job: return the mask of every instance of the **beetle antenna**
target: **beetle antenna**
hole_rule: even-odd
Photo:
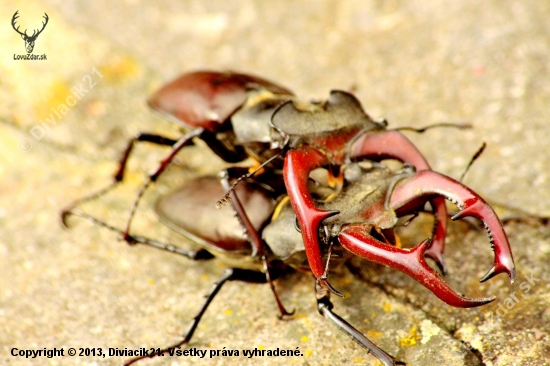
[[[254,170],[246,174],[242,175],[238,178],[236,180],[229,188],[221,199],[216,202],[216,208],[219,209],[221,208],[231,201],[230,194],[241,181],[250,178],[254,175],[264,167],[270,163],[275,159],[281,156],[287,149],[283,149],[282,151],[268,159]]]
[[[145,237],[137,236],[129,236],[127,240],[130,244],[142,244],[165,251],[183,256],[193,260],[205,260],[213,258],[213,257],[210,253],[203,249],[196,251],[188,251],[173,245],[160,242]],[[98,226],[105,228],[118,234],[123,237],[125,232],[105,222],[78,209],[71,209],[69,213],[76,216],[83,218]]]
[[[422,133],[429,129],[435,128],[446,127],[450,127],[460,129],[466,129],[473,128],[472,124],[468,123],[454,123],[445,122],[441,123],[438,123],[425,126],[421,128],[407,127],[399,127],[394,129],[394,130],[401,131],[405,130],[407,131],[411,131],[419,133]]]
[[[474,162],[474,161],[478,159],[481,154],[482,154],[486,147],[486,143],[484,141],[481,146],[478,150],[473,156],[460,177],[459,181],[462,182],[466,174],[467,173]]]

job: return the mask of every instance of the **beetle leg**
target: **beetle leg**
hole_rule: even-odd
[[[218,177],[224,190],[228,192],[231,204],[236,216],[244,229],[252,246],[252,252],[251,257],[255,258],[259,254],[263,252],[264,244],[260,236],[249,219],[244,208],[236,194],[235,190],[229,191],[231,187],[229,180],[229,175],[228,170],[223,170],[218,175]]]
[[[474,217],[482,221],[488,232],[491,244],[495,253],[495,260],[493,266],[481,280],[483,282],[500,273],[505,272],[509,275],[512,283],[516,279],[516,274],[513,257],[508,239],[504,231],[501,221],[488,203],[472,190],[456,180],[432,171],[421,171],[397,185],[391,197],[391,205],[396,211],[420,204],[424,201],[436,195],[444,197],[457,205],[459,211],[451,220],[456,220],[468,216]]]
[[[272,280],[269,266],[265,255],[262,257],[263,267],[265,274],[265,280],[269,285],[272,292],[275,298],[280,314],[278,317],[281,320],[289,319],[288,318],[294,316],[295,310],[288,312],[282,303],[277,293]]]
[[[318,309],[319,313],[328,319],[342,331],[352,338],[357,343],[371,353],[386,366],[391,366],[406,365],[404,362],[398,361],[393,357],[377,346],[367,338],[348,322],[332,311],[333,305],[328,296],[326,295],[318,299],[317,298]]]
[[[100,190],[74,201],[61,212],[61,218],[62,224],[66,227],[68,227],[67,219],[72,213],[72,209],[85,202],[97,199],[110,191],[120,183],[123,179],[126,166],[130,155],[136,142],[148,142],[163,146],[172,146],[178,141],[176,140],[159,135],[146,133],[138,133],[135,137],[130,140],[119,161],[119,167],[113,178],[113,182],[106,187]]]
[[[190,323],[188,328],[181,341],[152,354],[138,357],[126,361],[123,365],[128,366],[140,360],[147,358],[152,358],[166,354],[184,345],[189,343],[199,323],[211,302],[223,286],[228,281],[241,281],[255,283],[266,283],[268,280],[264,274],[259,272],[248,270],[233,268],[226,270],[222,277],[216,281],[201,308]],[[292,316],[292,313],[287,314]]]
[[[181,151],[182,148],[191,144],[194,137],[198,137],[204,132],[204,128],[197,128],[189,133],[181,137],[172,147],[170,154],[162,160],[155,172],[153,174],[149,175],[146,181],[141,187],[132,206],[132,208],[127,223],[123,238],[125,241],[131,237],[129,233],[132,221],[142,196],[151,184],[156,181],[172,161],[177,153]]]
[[[215,154],[225,161],[229,163],[235,163],[243,161],[247,158],[244,148],[240,146],[233,144],[232,149],[230,149],[225,145],[217,138],[215,133],[205,130],[201,136],[201,138]]]
[[[287,153],[284,166],[284,177],[285,185],[289,195],[291,203],[296,214],[303,238],[306,253],[311,270],[316,279],[332,289],[324,277],[324,269],[318,233],[319,227],[323,220],[338,213],[338,211],[326,211],[316,208],[315,204],[309,192],[307,184],[310,171],[327,163],[329,159],[322,152],[310,146],[305,145],[298,150],[292,150]]]
[[[252,246],[252,252],[251,257],[255,257],[261,254],[266,281],[270,286],[280,312],[279,318],[282,319],[293,315],[295,310],[288,312],[283,305],[276,291],[272,281],[266,257],[264,253],[265,244],[249,219],[247,214],[234,189],[228,193],[231,200],[231,204],[235,213],[241,224],[245,230],[250,242]],[[222,187],[227,191],[230,189],[229,174],[228,170],[223,170],[218,174]]]
[[[180,347],[185,344],[189,343],[203,315],[214,298],[222,287],[227,281],[240,280],[250,282],[261,282],[261,279],[257,279],[258,272],[236,269],[227,269],[220,279],[215,283],[198,313],[195,315],[181,341],[152,354],[138,357],[126,361],[123,365],[128,366],[140,360],[147,358],[152,358],[166,354],[173,350]],[[251,276],[254,277],[252,280]]]
[[[60,215],[60,220],[63,227],[69,228],[69,222],[68,220],[71,215],[77,215],[76,212],[79,211],[76,207],[86,202],[94,200],[104,195],[116,187],[119,182],[114,180],[112,183],[105,187],[101,189],[90,194],[80,198],[72,202],[67,206],[61,210]]]
[[[146,133],[137,133],[139,134],[130,141],[121,158],[119,162],[119,169],[115,175],[114,179],[118,182],[122,181],[127,163],[129,157],[136,142],[148,142],[163,146],[172,146],[179,141],[159,135]]]
[[[430,238],[424,241],[412,249],[403,249],[388,245],[376,239],[364,232],[364,228],[358,225],[347,227],[339,236],[339,240],[343,247],[349,250],[353,253],[367,259],[383,265],[389,266],[405,273],[433,292],[440,299],[450,305],[457,307],[473,307],[483,305],[494,300],[494,297],[477,299],[471,299],[463,296],[451,288],[426,262],[424,258],[425,250],[430,246]]]
[[[351,157],[362,157],[377,160],[392,158],[413,165],[417,171],[428,170],[432,170],[427,161],[421,153],[407,137],[398,131],[392,130],[386,130],[379,132],[374,132],[370,131],[359,137],[350,149],[350,153]],[[425,255],[434,260],[443,273],[447,272],[443,259],[443,253],[446,233],[447,219],[447,210],[444,199],[439,197],[435,197],[429,201],[434,213],[433,241],[431,245],[426,251]]]

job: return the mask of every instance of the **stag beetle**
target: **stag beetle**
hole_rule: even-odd
[[[399,270],[414,278],[448,304],[460,307],[481,306],[494,298],[469,299],[452,290],[426,263],[424,257],[431,257],[444,273],[443,252],[447,213],[445,198],[455,203],[460,211],[452,219],[472,216],[482,221],[487,229],[495,255],[494,263],[481,282],[505,271],[514,282],[515,268],[509,243],[500,221],[490,206],[474,192],[457,181],[433,171],[416,147],[400,131],[387,129],[387,123],[375,121],[365,113],[359,101],[349,92],[334,90],[326,101],[301,102],[286,89],[263,79],[242,74],[203,71],[183,75],[154,94],[148,103],[155,109],[174,118],[182,126],[193,130],[177,140],[162,136],[143,133],[130,141],[122,157],[113,184],[76,202],[62,213],[63,221],[69,214],[86,215],[74,208],[79,203],[102,195],[123,179],[126,164],[135,143],[141,141],[172,146],[172,150],[141,188],[134,203],[125,231],[119,231],[130,244],[142,243],[182,254],[193,259],[206,259],[221,252],[234,268],[217,283],[204,306],[203,311],[225,281],[235,279],[251,279],[259,281],[255,271],[260,264],[265,274],[262,281],[271,283],[270,269],[277,269],[277,263],[294,264],[290,257],[280,254],[282,236],[269,239],[269,225],[263,229],[269,217],[274,216],[272,224],[282,223],[284,215],[279,219],[277,213],[289,211],[288,205],[273,209],[268,203],[259,208],[250,206],[244,198],[238,199],[236,192],[243,189],[252,197],[259,196],[261,189],[239,188],[238,183],[253,178],[270,191],[271,198],[286,195],[300,233],[290,243],[290,252],[307,257],[307,266],[316,279],[320,312],[389,365],[392,358],[373,345],[348,324],[331,312],[332,305],[328,299],[329,291],[340,295],[327,281],[330,253],[351,253]],[[185,187],[196,197],[169,198],[178,203],[171,214],[159,207],[160,215],[170,225],[207,248],[196,252],[187,251],[130,234],[130,223],[141,197],[150,184],[155,181],[182,148],[192,143],[195,137],[203,139],[213,151],[228,162],[238,162],[250,158],[255,162],[246,175],[238,168],[230,168],[221,175],[222,186],[203,185],[205,192],[201,193],[199,187]],[[435,218],[433,236],[409,250],[396,247],[393,231],[397,217],[420,211],[426,202],[430,203]],[[210,224],[209,228],[197,224],[195,213],[190,224],[177,216],[183,205],[189,205],[194,213],[206,202],[204,196],[222,192],[221,187],[227,192],[217,206],[229,201],[247,235],[238,242],[233,234],[219,234],[218,228],[225,228],[225,213],[213,221],[214,211],[207,207],[199,215]],[[332,189],[334,199],[316,199],[321,188],[310,185],[312,172],[318,167],[326,170],[328,178],[322,189]],[[389,157],[411,166],[400,173],[389,173],[379,161]],[[348,197],[349,186],[367,192],[363,199],[355,200]],[[186,343],[194,331],[198,318],[181,344]],[[289,314],[275,295],[282,316]],[[379,168],[362,169],[361,164],[374,164]],[[266,167],[265,173],[258,173],[260,167]],[[368,180],[368,187],[363,185],[362,179]]]
[[[308,179],[308,187],[314,207],[320,210],[338,213],[323,221],[319,230],[320,252],[328,267],[334,268],[354,255],[397,269],[412,277],[446,303],[456,307],[475,307],[493,301],[495,297],[475,299],[466,298],[451,288],[426,262],[423,255],[431,243],[429,238],[410,250],[397,247],[394,230],[399,218],[421,211],[428,200],[434,196],[450,200],[460,207],[465,206],[468,201],[485,202],[478,195],[457,181],[433,171],[416,172],[414,168],[405,165],[401,170],[394,172],[381,163],[362,161],[348,164],[343,168],[343,185],[338,189],[330,186],[322,175],[330,176],[327,170],[316,171],[316,179]],[[299,227],[293,230],[298,217],[287,195],[274,199],[274,192],[258,182],[250,179],[235,188],[232,202],[243,209],[244,215],[236,217],[229,207],[215,210],[215,201],[224,191],[217,177],[205,176],[191,181],[157,201],[156,210],[162,222],[215,255],[231,267],[216,283],[181,341],[160,351],[156,356],[188,343],[208,306],[226,281],[235,280],[270,283],[282,316],[290,314],[283,307],[272,285],[270,272],[281,270],[285,265],[302,270],[310,269]],[[386,365],[405,365],[375,345],[350,324],[333,312],[328,289],[316,286],[318,311]],[[492,241],[505,235],[501,227],[494,227],[491,220],[497,217],[489,206],[483,206],[486,211],[483,219]],[[250,238],[253,234],[261,237],[260,256],[251,256]],[[442,183],[437,189],[424,185],[426,179]],[[125,365],[130,365],[145,356],[129,360]],[[228,176],[221,175],[222,181]]]
[[[255,94],[260,91],[273,96],[280,96],[285,100],[293,97],[292,93],[283,87],[261,78],[233,72],[199,71],[185,74],[161,88],[148,101],[149,106],[177,123],[180,127],[189,132],[177,139],[150,133],[140,133],[129,141],[119,161],[119,166],[110,185],[74,202],[61,212],[62,223],[67,226],[67,218],[78,204],[101,196],[123,181],[127,163],[136,142],[147,142],[163,146],[171,146],[172,150],[163,160],[141,188],[132,208],[123,237],[128,243],[132,244],[133,238],[129,233],[132,219],[142,196],[148,187],[155,182],[182,148],[193,144],[193,139],[198,138],[204,141],[214,153],[228,163],[242,162],[249,157],[249,151],[245,151],[244,146],[237,141],[231,124],[231,117]],[[258,141],[248,145],[256,145],[254,151],[270,152],[269,145]]]
[[[192,131],[178,139],[142,132],[129,142],[123,154],[112,185],[75,202],[62,212],[63,224],[79,203],[99,197],[123,180],[126,164],[135,143],[144,141],[173,147],[171,151],[140,189],[133,206],[123,236],[128,243],[133,244],[135,239],[130,235],[131,222],[141,197],[151,183],[155,182],[180,150],[193,142],[194,137],[202,139],[215,153],[227,162],[238,162],[251,157],[256,166],[269,165],[271,173],[283,170],[283,179],[274,179],[269,183],[278,191],[282,180],[298,215],[310,268],[321,284],[328,286],[332,292],[339,293],[328,284],[321,259],[317,233],[320,223],[335,213],[316,210],[308,197],[306,183],[310,171],[319,166],[329,166],[332,184],[341,185],[341,170],[345,164],[358,159],[382,160],[390,157],[412,165],[418,170],[430,170],[429,164],[414,145],[399,131],[386,129],[386,123],[373,121],[363,110],[358,100],[351,94],[341,91],[332,91],[327,101],[307,103],[299,102],[288,89],[258,77],[231,72],[198,71],[183,75],[163,87],[149,99],[149,106],[173,119],[182,127]],[[444,199],[434,196],[430,202],[435,214],[433,242],[425,251],[426,256],[432,258],[445,274],[443,256],[447,215]],[[493,268],[485,275],[484,280],[504,271],[515,277],[507,242],[497,239],[494,244],[498,255]],[[253,240],[253,256],[257,255],[259,244]]]

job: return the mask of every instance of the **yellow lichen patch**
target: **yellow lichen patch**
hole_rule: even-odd
[[[155,282],[153,279],[149,279],[148,281],[147,279],[147,284],[152,286],[153,284],[154,286]]]
[[[409,337],[401,338],[400,341],[400,345],[403,347],[410,347],[416,345],[418,341],[422,340],[422,336],[423,335],[418,332],[418,328],[416,326],[411,329],[409,333]]]
[[[264,345],[258,345],[257,348],[258,350],[262,350],[266,348],[265,347]]]
[[[142,185],[144,177],[142,172],[133,170],[129,170],[125,171],[124,181],[128,184]]]
[[[383,333],[374,330],[370,330],[368,331],[367,332],[367,338],[381,338],[383,335]]]
[[[60,121],[63,117],[71,108],[68,103],[73,104],[76,100],[76,99],[70,89],[70,85],[65,81],[61,79],[56,79],[51,84],[46,87],[42,98],[37,98],[34,107],[36,115],[39,120],[44,120],[49,125],[53,125]],[[68,97],[73,98],[67,101]]]
[[[383,304],[383,310],[386,312],[390,312],[391,310],[391,305],[389,303],[385,302]]]
[[[438,335],[440,331],[440,329],[438,326],[428,319],[426,319],[421,322],[420,327],[422,338],[421,342],[422,344],[426,344],[431,338],[432,337]]]
[[[309,341],[309,340],[308,336],[305,336],[305,335],[301,337],[300,340],[301,342],[305,342],[304,343]]]
[[[135,78],[139,74],[140,68],[140,64],[132,58],[128,56],[122,56],[118,57],[108,64],[98,68],[99,71],[106,81],[113,83],[120,83]]]
[[[478,330],[476,326],[470,323],[466,323],[461,326],[455,333],[456,338],[462,341],[469,343],[474,348],[481,351],[484,350],[483,341],[483,337]]]
[[[226,309],[224,312],[224,313],[226,316],[230,316],[232,314],[232,310],[230,309]]]
[[[312,353],[311,349],[306,349],[305,352],[304,351],[306,357],[308,357],[312,355]]]

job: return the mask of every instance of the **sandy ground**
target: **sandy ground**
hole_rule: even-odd
[[[353,89],[367,111],[375,118],[387,118],[391,127],[420,126],[441,122],[469,122],[475,127],[471,130],[433,129],[421,135],[408,133],[436,170],[457,178],[480,145],[487,141],[488,147],[469,172],[464,182],[496,205],[500,214],[507,215],[501,204],[535,215],[550,215],[550,82],[550,2],[536,1],[375,2],[329,1],[159,1],[154,3],[129,0],[120,5],[105,1],[3,1],[1,14],[0,111],[0,363],[6,365],[117,365],[125,358],[82,356],[27,359],[11,355],[12,350],[91,348],[115,348],[162,347],[177,341],[214,281],[225,271],[221,262],[198,263],[147,248],[129,248],[113,233],[75,218],[70,231],[60,228],[58,211],[70,201],[108,184],[127,140],[140,130],[179,136],[173,125],[149,110],[144,101],[159,85],[183,72],[198,69],[231,69],[257,74],[284,84],[306,99],[327,97],[330,88]],[[485,233],[461,222],[451,226],[448,243],[449,283],[470,296],[498,296],[494,303],[477,309],[455,309],[447,306],[405,275],[367,263],[355,263],[361,270],[361,281],[346,270],[333,283],[348,296],[335,302],[337,311],[383,348],[410,365],[545,365],[550,349],[550,277],[546,269],[550,258],[550,226],[536,219],[506,224],[518,270],[518,280],[512,286],[503,274],[483,285],[477,282],[492,264],[491,250]],[[374,364],[378,362],[317,314],[310,276],[292,274],[276,282],[284,303],[297,311],[293,320],[280,322],[268,286],[228,283],[206,314],[189,348],[204,350],[240,350],[240,357],[166,357],[142,363],[153,365],[224,364],[273,365]],[[189,247],[188,243],[158,223],[151,207],[156,198],[190,177],[220,168],[220,161],[199,145],[178,155],[178,164],[146,195],[135,224],[136,232]],[[121,228],[135,194],[145,176],[167,150],[141,145],[131,163],[127,182],[112,194],[83,208]],[[33,54],[47,56],[47,61],[14,60],[14,55],[25,54],[24,43],[8,23],[17,9],[21,28],[36,29],[45,11],[50,21],[37,39]],[[243,358],[241,350],[286,348],[300,349],[304,356]],[[73,105],[61,111],[60,106],[73,94]],[[418,232],[412,236],[421,241],[427,232]]]

